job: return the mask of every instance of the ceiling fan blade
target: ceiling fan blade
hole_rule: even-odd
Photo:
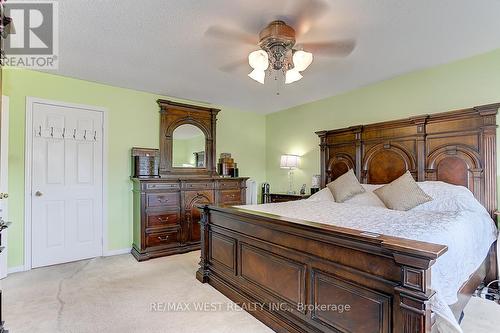
[[[243,67],[248,66],[248,60],[244,59],[242,60],[236,61],[225,65],[221,67],[219,67],[219,70],[229,73],[236,71]]]
[[[16,33],[14,23],[11,17],[4,17],[2,24],[3,24],[5,33],[8,35],[9,34],[14,34]]]
[[[313,55],[339,57],[343,57],[347,56],[352,53],[354,49],[356,44],[355,40],[350,39],[348,40],[322,42],[301,43],[298,48],[313,53]]]
[[[319,18],[325,14],[329,7],[329,6],[325,1],[321,0],[302,0],[297,2],[297,4],[292,12],[296,14],[295,18],[292,18],[292,24],[296,30],[297,36],[301,36],[307,33],[312,27]]]
[[[256,37],[241,31],[237,31],[233,29],[220,26],[210,26],[205,32],[205,36],[208,37],[217,39],[222,40],[228,42],[235,42],[248,44],[256,46],[258,41]]]

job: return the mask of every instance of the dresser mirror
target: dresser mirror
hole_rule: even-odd
[[[162,178],[195,177],[210,177],[217,176],[215,168],[215,149],[216,127],[216,117],[219,110],[200,106],[190,105],[164,100],[157,100],[160,107],[160,175]]]
[[[206,163],[205,158],[205,134],[197,127],[190,124],[182,124],[175,129],[172,136],[172,162],[174,168],[205,168]]]

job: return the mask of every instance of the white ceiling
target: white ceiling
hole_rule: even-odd
[[[246,77],[251,68],[246,66],[231,75],[218,69],[222,66],[246,58],[248,53],[257,48],[241,44],[217,42],[204,36],[204,32],[212,25],[220,25],[257,34],[261,28],[273,19],[280,18],[294,22],[291,12],[297,3],[311,0],[213,0],[209,1],[191,0],[166,1],[160,0],[103,0],[99,1],[77,0],[59,1],[60,19],[60,65],[57,74],[170,96],[265,113],[271,112],[323,98],[401,74],[485,52],[500,47],[500,0],[323,0],[330,6],[301,40],[322,41],[334,39],[355,38],[358,45],[348,58],[334,58],[316,57],[301,81],[283,88],[280,95],[276,96],[276,85],[270,82],[263,86]]]

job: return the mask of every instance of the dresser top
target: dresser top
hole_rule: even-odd
[[[135,182],[192,182],[197,182],[218,181],[245,181],[249,179],[249,177],[191,177],[193,176],[188,177],[176,176],[178,177],[158,178],[130,178]]]

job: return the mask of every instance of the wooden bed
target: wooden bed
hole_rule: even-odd
[[[401,333],[430,332],[433,322],[430,301],[434,294],[430,279],[433,263],[448,250],[445,246],[386,236],[373,237],[360,231],[287,218],[230,207],[204,206],[201,223],[202,243],[200,267],[196,275],[201,282],[208,283],[237,303],[277,332],[392,332]],[[473,108],[400,120],[328,131],[317,132],[320,139],[322,187],[352,167],[362,183],[380,184],[390,182],[409,170],[418,181],[439,180],[468,187],[492,215],[496,208],[497,201],[496,178],[496,117],[500,104],[493,104]],[[484,280],[496,276],[496,254],[493,245],[490,253],[476,273],[460,289],[458,302],[451,307],[458,319],[475,288]],[[324,305],[349,304],[353,311],[332,311]]]

